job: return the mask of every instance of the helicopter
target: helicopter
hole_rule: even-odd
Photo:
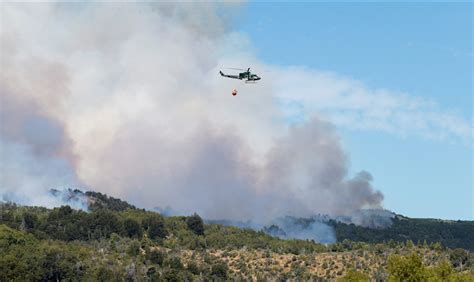
[[[237,75],[231,75],[225,74],[221,71],[219,71],[219,72],[221,76],[236,79],[243,80],[247,83],[254,83],[262,78],[259,77],[259,76],[250,72],[250,68],[249,67],[246,71],[242,69],[230,68],[231,69],[241,70],[245,72],[242,72]]]

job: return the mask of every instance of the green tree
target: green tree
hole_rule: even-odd
[[[94,239],[108,238],[113,233],[121,234],[122,232],[123,225],[114,212],[106,210],[99,210],[92,213],[91,214],[88,221],[89,225],[89,232],[91,232]]]
[[[194,213],[192,216],[188,217],[186,221],[188,228],[198,235],[204,235],[204,224],[202,219],[198,214]]]
[[[36,215],[30,212],[25,212],[23,216],[23,219],[26,230],[33,230],[37,225],[38,219]]]
[[[443,260],[436,266],[432,269],[434,273],[434,276],[438,278],[442,281],[448,281],[450,277],[453,272],[453,269],[451,265],[447,260]]]
[[[42,260],[41,267],[43,271],[42,275],[40,280],[49,281],[59,281],[69,279],[73,277],[79,280],[83,274],[81,270],[76,267],[78,262],[78,258],[76,258],[74,254],[65,251],[56,247],[44,249],[45,255]]]
[[[123,224],[125,235],[131,238],[140,238],[142,235],[142,229],[140,225],[136,220],[130,218],[126,218]]]
[[[439,242],[434,242],[436,243],[432,243],[430,246],[430,248],[436,251],[442,251],[443,249],[443,247],[441,243]]]
[[[454,267],[458,268],[462,271],[464,266],[466,265],[469,259],[469,254],[466,250],[459,248],[457,248],[450,252],[450,260],[452,263]]]
[[[391,255],[388,260],[389,281],[408,281],[406,282],[415,281],[425,281],[428,277],[428,273],[425,267],[422,262],[422,258],[416,253],[412,253],[411,255],[405,256]]]
[[[156,214],[149,216],[144,219],[142,224],[144,229],[146,230],[149,238],[151,239],[164,238],[166,237],[168,233],[165,227],[164,221],[163,217],[157,214],[155,215]]]

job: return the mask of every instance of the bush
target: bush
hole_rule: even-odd
[[[136,240],[132,240],[130,244],[127,249],[127,254],[129,254],[131,256],[138,256],[140,253],[140,242]]]
[[[153,263],[162,266],[166,255],[161,252],[156,250],[151,250],[153,251],[148,252],[147,257],[147,259],[151,261]]]
[[[211,267],[211,275],[214,277],[212,278],[225,280],[227,279],[228,267],[226,264],[222,263],[217,263]]]
[[[463,270],[463,265],[464,267],[467,263],[469,259],[469,253],[463,249],[459,248],[457,248],[450,252],[450,262],[451,260],[453,266],[462,270]]]
[[[345,281],[350,282],[365,282],[370,281],[370,277],[366,274],[361,272],[357,272],[356,270],[352,269],[348,271],[342,278],[338,279],[338,281],[345,282]]]
[[[199,275],[201,271],[200,270],[198,266],[195,262],[189,262],[187,266],[187,270],[193,274],[195,275]]]
[[[179,270],[184,269],[184,267],[182,263],[180,258],[178,257],[170,257],[165,263],[166,266],[167,264],[170,268]]]

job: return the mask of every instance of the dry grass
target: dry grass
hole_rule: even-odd
[[[386,266],[388,256],[393,253],[406,254],[411,251],[407,249],[389,249],[382,251],[357,250],[345,252],[335,252],[304,254],[297,255],[288,253],[278,253],[265,250],[245,250],[247,249],[233,250],[214,249],[202,251],[187,250],[173,251],[173,254],[179,256],[185,266],[192,261],[200,265],[206,264],[211,264],[215,262],[222,262],[228,265],[231,277],[238,275],[246,279],[256,281],[258,276],[265,277],[265,280],[273,280],[286,274],[290,277],[323,277],[327,279],[334,280],[345,275],[349,268],[368,273],[372,278],[377,271]],[[422,254],[427,265],[433,265],[446,257],[440,253],[432,250],[420,248],[414,250]],[[166,252],[172,252],[169,249],[158,248]]]

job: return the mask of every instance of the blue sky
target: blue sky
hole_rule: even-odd
[[[443,112],[455,114],[472,124],[472,64],[473,60],[472,39],[472,4],[468,3],[305,3],[248,3],[240,16],[237,30],[247,34],[259,59],[268,64],[284,66],[302,66],[321,71],[329,71],[363,82],[367,87],[401,92],[434,101]],[[375,186],[384,193],[386,207],[398,213],[413,217],[429,217],[453,219],[473,219],[473,161],[472,140],[469,144],[448,140],[436,140],[415,135],[402,136],[371,130],[356,130],[342,127],[337,129],[342,138],[342,142],[351,159],[351,174],[363,169],[373,173]]]

